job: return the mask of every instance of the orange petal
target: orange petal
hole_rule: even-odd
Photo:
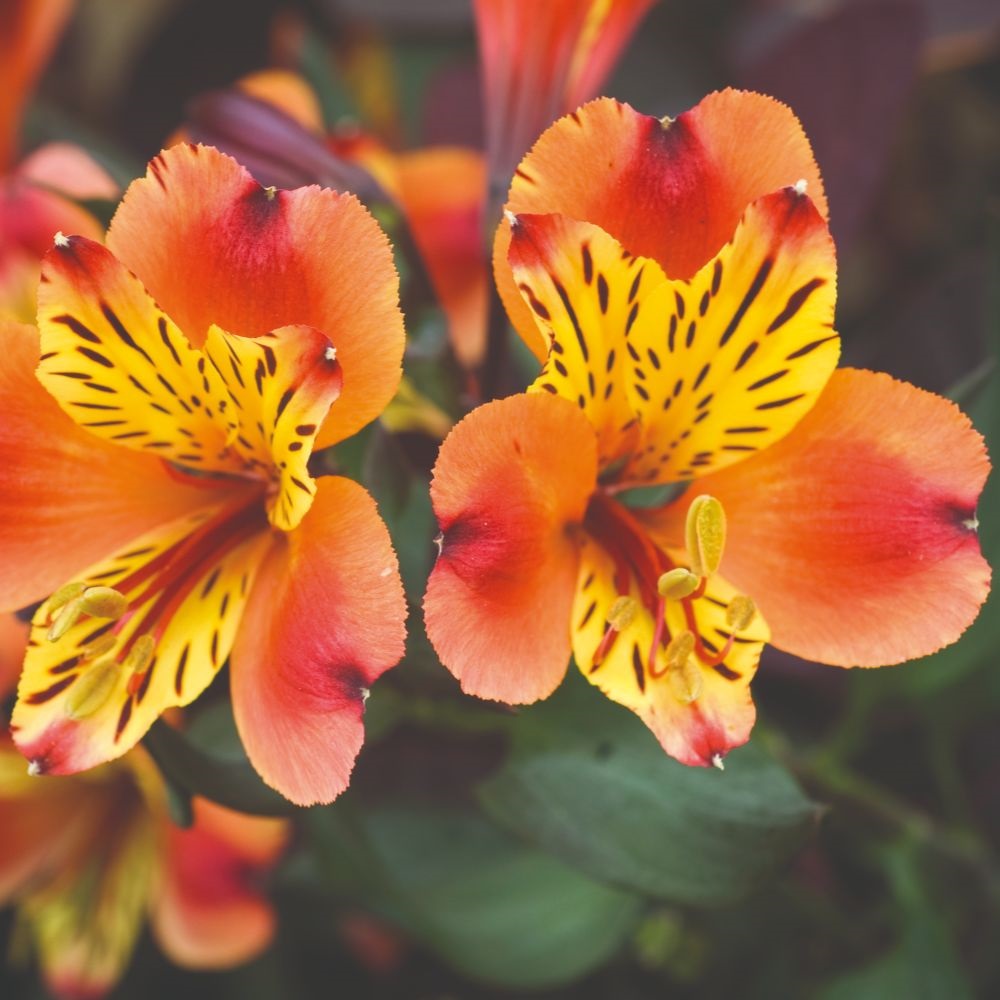
[[[391,541],[370,496],[357,484],[337,476],[320,478],[314,503],[297,529],[279,539],[259,572],[232,656],[231,681],[235,717],[250,760],[267,783],[301,806],[332,801],[347,786],[354,761],[362,743],[364,702],[371,684],[403,655],[405,602]]]
[[[481,154],[467,149],[443,147],[403,154],[396,158],[398,194],[411,231],[447,320],[451,342],[459,362],[466,368],[474,368],[482,362],[486,344],[486,325],[489,282],[482,227],[483,201],[486,189],[485,165]]]
[[[241,815],[200,798],[193,800],[195,823],[187,830],[170,825],[166,832],[166,860],[163,880],[156,895],[152,913],[153,930],[160,945],[173,962],[188,968],[225,968],[248,961],[265,948],[273,936],[275,921],[273,910],[258,885],[261,876],[276,861],[287,839],[288,825],[286,821]]]
[[[671,279],[689,278],[711,259],[731,236],[748,203],[767,193],[806,180],[811,198],[824,218],[828,211],[821,181],[808,141],[793,113],[779,101],[754,93],[726,90],[708,95],[695,107],[666,125],[656,118],[640,114],[627,105],[602,97],[554,123],[542,136],[517,168],[507,206],[515,213],[559,213],[598,225],[634,254],[655,259]],[[513,322],[530,343],[529,314],[520,301],[506,266],[507,225],[498,230],[493,257],[499,290]]]
[[[212,490],[191,480],[180,482],[156,457],[134,453],[104,442],[81,429],[66,416],[33,375],[39,357],[38,334],[33,328],[0,322],[0,346],[5,362],[0,368],[0,400],[5,414],[0,430],[0,608],[17,609],[47,596],[85,567],[144,532],[202,506]]]
[[[13,159],[17,142],[17,133],[24,104],[52,49],[72,9],[73,0],[6,0],[0,7],[0,174],[6,173]]]
[[[15,690],[20,674],[28,637],[29,625],[13,614],[0,613],[0,701]]]
[[[287,325],[313,326],[335,342],[340,363],[349,374],[340,401],[323,426],[318,444],[323,447],[351,434],[375,418],[393,396],[399,381],[404,335],[398,304],[398,283],[389,243],[375,221],[354,197],[312,187],[276,192],[264,191],[238,162],[210,147],[175,146],[151,161],[146,177],[131,184],[108,232],[107,245],[138,276],[150,293],[196,347],[201,345],[212,323],[238,336],[256,336]]]
[[[724,569],[727,578],[753,596],[772,630],[774,644],[801,657],[841,666],[882,666],[926,655],[956,640],[975,617],[989,589],[990,570],[981,555],[974,527],[976,504],[990,467],[983,443],[966,418],[951,402],[880,373],[847,369],[836,371],[814,407],[789,435],[757,456],[698,481],[698,490],[719,498],[726,511],[729,526]],[[683,502],[650,519],[655,532],[664,540],[683,538]]]
[[[596,438],[590,425],[574,405],[549,395],[518,395],[482,406],[456,425],[441,447],[431,488],[432,503],[442,530],[441,551],[430,578],[424,604],[427,633],[444,665],[459,679],[465,692],[510,703],[527,703],[549,695],[563,678],[570,654],[569,622],[578,562],[578,543],[571,528],[582,521],[589,496],[596,484]]]

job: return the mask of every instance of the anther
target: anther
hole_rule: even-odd
[[[623,631],[630,626],[635,619],[639,609],[639,602],[631,596],[619,596],[612,604],[606,616],[606,621],[610,627],[619,632]]]
[[[665,653],[668,669],[674,669],[684,664],[694,651],[695,645],[695,636],[689,631],[684,631],[673,637],[667,646]]]
[[[127,600],[123,594],[113,588],[104,586],[96,586],[85,589],[81,599],[81,608],[83,612],[95,617],[116,620],[124,614],[128,606]]]
[[[657,582],[657,588],[659,595],[670,600],[678,601],[691,595],[699,586],[700,578],[689,570],[682,567],[677,567],[661,575]]]
[[[54,234],[53,241],[55,247],[63,248],[69,246],[69,239],[60,231],[58,231]]]
[[[96,658],[110,651],[117,643],[118,639],[116,635],[110,632],[107,632],[80,650],[80,656],[83,660]]]
[[[716,753],[711,756],[711,764],[720,771],[724,771],[725,769],[723,758],[721,754]]]
[[[754,619],[756,612],[756,605],[752,599],[743,595],[736,595],[729,603],[726,609],[726,622],[728,627],[736,631],[740,631],[748,627]]]
[[[87,671],[79,678],[69,694],[66,704],[66,713],[71,719],[78,720],[92,716],[108,701],[119,679],[119,670],[117,662],[110,659],[100,662]]]
[[[82,595],[70,600],[63,604],[47,632],[46,637],[49,642],[56,642],[63,637],[78,620],[83,613],[82,603],[83,599]]]
[[[152,659],[155,648],[155,638],[148,633],[140,636],[135,640],[122,665],[123,672],[141,674],[147,670]]]
[[[49,599],[47,606],[47,610],[50,615],[73,599],[82,595],[87,588],[85,583],[79,582],[74,582],[65,585],[55,592]]]
[[[32,760],[28,763],[27,772],[29,776],[36,777],[43,773],[43,769],[41,763],[37,760]]]
[[[336,348],[331,345],[326,348],[324,352],[324,356],[325,360],[330,361],[336,360]]]
[[[516,215],[509,209],[505,209],[503,213],[504,217],[511,227],[516,227],[518,224],[518,220]]]
[[[264,188],[264,192],[266,197],[268,201],[273,201],[276,196],[277,192],[277,188],[274,186],[269,186]]]
[[[725,545],[726,533],[726,522],[725,513],[720,501],[710,495],[700,495],[693,500],[688,510],[685,531],[686,545],[691,563],[691,572],[700,577],[709,577],[717,571],[720,565]]]
[[[794,191],[801,196],[806,194],[808,186],[808,181],[804,178],[800,178],[793,186]]]
[[[703,688],[703,675],[701,670],[692,658],[688,657],[681,662],[670,667],[667,675],[671,691],[677,700],[684,704],[691,704],[701,695]]]

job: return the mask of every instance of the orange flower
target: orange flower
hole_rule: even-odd
[[[249,758],[266,782],[300,805],[332,800],[344,788],[363,738],[362,714],[369,687],[403,652],[405,604],[392,545],[372,500],[359,485],[337,476],[314,480],[307,467],[312,449],[340,441],[379,415],[399,382],[403,332],[390,247],[374,221],[353,197],[322,189],[264,190],[236,162],[208,147],[182,146],[165,151],[127,192],[103,247],[82,237],[59,237],[44,262],[38,309],[42,349],[26,328],[1,328],[7,360],[0,387],[7,419],[0,431],[0,607],[17,608],[47,597],[36,614],[13,719],[14,740],[38,773],[72,773],[118,757],[134,745],[164,709],[193,701],[230,657],[234,712]]]
[[[58,230],[80,233],[99,240],[103,232],[97,220],[75,201],[116,198],[119,192],[112,178],[80,148],[66,143],[49,143],[18,164],[17,160],[17,136],[24,104],[72,8],[71,0],[10,0],[0,6],[0,317],[27,320],[34,315],[34,296],[38,278],[38,262]]]
[[[165,790],[154,766],[140,750],[86,774],[57,780],[43,780],[26,775],[22,757],[4,740],[0,742],[0,904],[14,904],[36,950],[48,988],[60,998],[94,998],[111,990],[126,968],[147,914],[160,947],[175,963],[192,968],[224,968],[247,961],[266,947],[274,931],[274,913],[258,885],[259,877],[275,864],[287,840],[287,821],[243,816],[201,799],[193,801],[195,821],[187,830],[172,825],[167,814]]]
[[[876,666],[923,656],[955,640],[976,616],[990,580],[976,537],[976,504],[990,466],[981,439],[954,404],[882,374],[836,369],[840,341],[833,327],[836,269],[819,175],[801,128],[786,107],[759,94],[717,93],[674,121],[651,119],[611,100],[595,101],[552,126],[522,163],[511,191],[508,221],[497,236],[497,280],[516,326],[545,364],[528,393],[483,406],[457,425],[442,447],[431,490],[442,546],[424,601],[428,633],[442,660],[470,693],[518,704],[548,696],[561,680],[571,651],[587,679],[643,717],[669,754],[688,764],[720,764],[727,750],[747,741],[755,716],[749,686],[765,641],[822,663]],[[658,487],[654,500],[634,490]]]

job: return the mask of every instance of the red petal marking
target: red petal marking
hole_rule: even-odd
[[[397,390],[405,334],[398,305],[398,280],[388,239],[355,197],[313,187],[267,194],[236,161],[207,146],[175,146],[152,160],[146,176],[130,185],[106,238],[110,250],[137,275],[158,303],[197,347],[213,323],[233,334],[252,337],[288,325],[311,325],[332,340],[344,372],[344,392],[322,428],[319,448],[351,435],[379,414]]]
[[[267,946],[275,929],[274,911],[258,886],[262,875],[275,863],[288,837],[287,821],[245,816],[199,798],[193,801],[195,823],[186,830],[170,824],[166,830],[166,851],[164,877],[151,912],[155,937],[171,960],[186,968],[226,968],[250,960]]]
[[[709,95],[666,127],[656,118],[640,114],[627,105],[605,98],[595,100],[550,126],[521,163],[511,188],[508,206],[514,213],[559,213],[600,226],[634,254],[654,258],[670,278],[688,278],[714,256],[731,235],[748,204],[764,194],[806,179],[810,197],[825,218],[827,207],[820,177],[808,141],[793,113],[782,103],[759,94],[728,90]],[[510,316],[530,345],[532,333],[530,314],[517,294],[506,263],[509,227],[504,223],[497,232],[493,259],[499,289]]]
[[[518,395],[480,407],[458,424],[441,447],[431,488],[432,503],[442,530],[441,552],[429,582],[424,604],[428,636],[442,660],[468,693],[512,703],[527,703],[549,695],[563,678],[570,654],[569,624],[578,562],[578,545],[570,527],[582,522],[588,497],[596,485],[596,437],[586,419],[572,403],[546,395]]]
[[[65,415],[32,374],[39,358],[37,331],[30,327],[0,323],[0,345],[5,363],[0,368],[0,401],[5,415],[0,424],[0,608],[21,608],[48,595],[77,573],[135,537],[204,505],[211,491],[191,480],[183,481],[168,475],[159,459],[129,451],[104,442],[79,427]]]
[[[846,369],[836,372],[813,409],[788,436],[759,455],[699,481],[699,489],[718,498],[726,509],[729,530],[724,572],[735,585],[753,596],[772,630],[774,644],[803,657],[840,666],[879,666],[924,656],[954,641],[975,618],[988,591],[990,574],[973,527],[977,502],[990,466],[983,443],[966,418],[951,402],[883,374]],[[667,545],[683,538],[684,501],[648,517],[652,528]]]
[[[236,722],[251,761],[267,783],[301,806],[332,801],[347,786],[354,761],[363,741],[363,706],[370,685],[403,656],[406,606],[391,541],[370,496],[357,484],[337,476],[318,479],[315,500],[297,529],[279,539],[258,573],[232,656],[231,683]]]

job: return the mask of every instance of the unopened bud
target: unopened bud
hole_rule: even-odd
[[[669,600],[681,600],[695,591],[700,583],[700,578],[689,570],[682,567],[678,567],[660,575],[657,584],[658,593],[663,597]]]
[[[106,586],[94,586],[86,589],[82,596],[81,608],[87,614],[95,617],[116,620],[124,614],[128,606],[126,598],[118,591]]]
[[[712,576],[718,569],[722,559],[726,536],[726,522],[725,513],[721,503],[715,498],[708,495],[700,495],[693,500],[688,510],[685,532],[686,545],[691,562],[691,571],[700,577]]]
[[[726,624],[735,631],[740,631],[748,627],[754,619],[756,612],[755,602],[747,596],[737,595],[729,602],[726,611]]]
[[[607,623],[614,629],[619,632],[623,631],[629,627],[635,619],[639,609],[638,601],[634,597],[622,595],[618,597],[612,604],[606,616]]]

